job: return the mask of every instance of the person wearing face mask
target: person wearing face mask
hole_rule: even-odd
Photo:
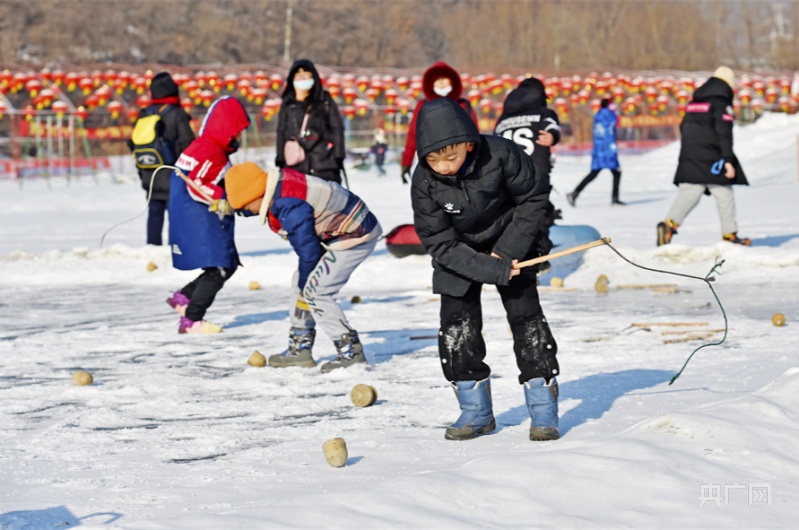
[[[197,138],[183,151],[175,164],[176,168],[171,175],[169,203],[170,215],[169,231],[173,266],[180,270],[204,269],[197,278],[172,294],[166,301],[180,316],[178,330],[180,334],[219,333],[222,328],[203,319],[206,312],[225,283],[237,269],[239,261],[234,239],[234,222],[233,211],[228,204],[224,183],[225,172],[230,165],[229,157],[238,149],[240,135],[250,124],[250,119],[242,103],[234,97],[225,96],[213,102],[203,121]]]
[[[344,138],[344,127],[337,105],[327,90],[323,89],[320,77],[314,64],[309,59],[298,59],[292,65],[287,76],[287,82],[282,97],[282,103],[278,118],[276,152],[275,164],[280,168],[289,168],[330,181],[341,184],[341,174],[346,153]]]
[[[401,176],[403,183],[407,185],[410,175],[410,171],[416,152],[416,119],[423,105],[427,102],[442,98],[449,98],[457,103],[468,112],[475,124],[477,124],[477,118],[475,113],[468,101],[462,97],[463,86],[458,72],[445,62],[436,62],[423,73],[422,86],[425,98],[418,101],[410,121],[406,143],[401,159]]]

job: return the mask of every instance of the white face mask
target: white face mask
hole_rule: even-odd
[[[442,97],[446,97],[452,90],[452,86],[446,86],[442,87],[434,87],[434,92],[438,95]]]
[[[311,89],[314,85],[314,79],[304,79],[302,80],[293,80],[293,86],[297,89],[307,91]]]

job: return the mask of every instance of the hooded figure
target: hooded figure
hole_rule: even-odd
[[[678,167],[674,179],[675,184],[686,183],[732,185],[749,185],[743,170],[733,151],[733,132],[734,114],[732,109],[733,97],[733,89],[728,82],[718,77],[711,77],[702,85],[696,89],[680,126],[681,144]],[[735,168],[735,177],[731,179],[726,178],[722,171],[714,170],[715,165],[721,160],[732,163]]]
[[[708,80],[696,90],[680,125],[681,141],[679,160],[674,182],[678,187],[678,193],[665,220],[657,224],[657,245],[669,244],[679,228],[704,194],[712,194],[717,204],[723,240],[746,246],[751,245],[751,239],[738,236],[737,215],[732,185],[749,185],[738,159],[733,152],[733,135],[734,113],[732,108],[734,75],[730,67],[720,66]]]
[[[401,157],[402,175],[403,182],[407,183],[407,178],[410,174],[410,168],[417,150],[416,129],[417,116],[425,102],[446,98],[456,102],[467,111],[475,124],[477,124],[477,117],[468,101],[462,97],[463,86],[458,72],[446,63],[442,62],[436,62],[424,72],[422,79],[422,87],[425,98],[417,102],[409,125],[405,148]]]
[[[153,77],[150,85],[151,103],[140,111],[139,118],[159,114],[163,129],[163,135],[177,158],[191,143],[195,137],[191,127],[191,116],[181,107],[178,86],[168,72],[160,72]],[[157,169],[138,169],[142,187],[150,197],[148,205],[147,244],[162,245],[162,235],[170,186],[170,170]],[[130,141],[129,148],[134,145]]]
[[[495,133],[513,141],[532,157],[536,172],[549,175],[552,169],[551,156],[551,146],[558,143],[561,135],[559,122],[557,114],[551,109],[547,108],[547,97],[544,84],[538,78],[525,78],[507,97],[504,103],[503,111],[496,124]],[[553,136],[552,142],[549,146],[538,143],[541,131],[545,131]]]
[[[170,240],[174,267],[183,270],[212,267],[235,269],[238,265],[238,256],[233,238],[234,230],[234,218],[230,215],[219,216],[208,211],[211,204],[204,195],[214,201],[226,199],[222,180],[229,163],[229,156],[238,149],[238,135],[251,124],[243,105],[236,98],[225,96],[215,101],[211,106],[202,124],[198,137],[179,157],[176,167],[196,185],[202,192],[188,185],[173,171],[170,194]]]
[[[275,164],[280,168],[289,167],[306,174],[341,183],[341,172],[346,154],[344,139],[344,127],[337,105],[327,90],[323,89],[319,74],[313,63],[306,59],[298,59],[292,65],[286,78],[286,87],[282,95],[282,104],[278,117],[276,152]],[[288,140],[297,140],[304,151],[304,160],[291,166],[287,164],[285,156],[285,147]],[[310,78],[301,81],[311,85],[308,89],[299,89],[295,87],[298,80],[294,78],[300,70],[311,73]],[[298,90],[303,94],[300,100]]]
[[[494,284],[499,293],[513,337],[513,349],[532,422],[529,435],[530,440],[551,440],[559,438],[556,377],[560,372],[556,357],[557,347],[539,302],[535,267],[515,268],[514,263],[535,257],[544,252],[541,239],[547,237],[542,229],[550,188],[547,175],[536,175],[531,159],[514,142],[498,136],[481,136],[467,111],[447,97],[427,102],[420,110],[416,126],[418,164],[414,172],[411,191],[415,228],[433,263],[433,292],[441,295],[439,342],[439,354],[444,375],[453,386],[461,409],[461,417],[446,429],[445,439],[464,440],[492,432],[496,427],[490,391],[490,366],[485,362],[486,344],[482,337],[481,293],[485,284]]]

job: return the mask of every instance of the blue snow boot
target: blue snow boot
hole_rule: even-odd
[[[536,378],[525,382],[524,387],[525,399],[532,421],[529,433],[529,439],[533,441],[540,441],[555,440],[559,438],[558,421],[558,385],[556,379],[552,378],[548,386],[543,378]]]
[[[461,410],[461,414],[457,421],[446,429],[445,438],[449,440],[468,440],[495,431],[496,424],[492,409],[492,402],[489,379],[485,379],[481,381],[457,381],[453,385]]]

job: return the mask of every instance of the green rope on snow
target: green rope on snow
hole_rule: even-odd
[[[653,272],[673,275],[704,281],[710,289],[722,313],[724,320],[724,333],[720,341],[716,342],[703,344],[695,349],[688,357],[680,370],[670,380],[669,385],[672,385],[682,373],[696,352],[705,347],[721,345],[725,340],[728,332],[728,322],[725,310],[720,300],[711,283],[716,279],[710,275],[717,273],[719,268],[723,265],[724,260],[717,261],[705,277],[701,277],[680,273],[647,267],[637,264],[627,258],[623,255],[609,243],[605,242],[606,245],[625,261],[636,267]]]

